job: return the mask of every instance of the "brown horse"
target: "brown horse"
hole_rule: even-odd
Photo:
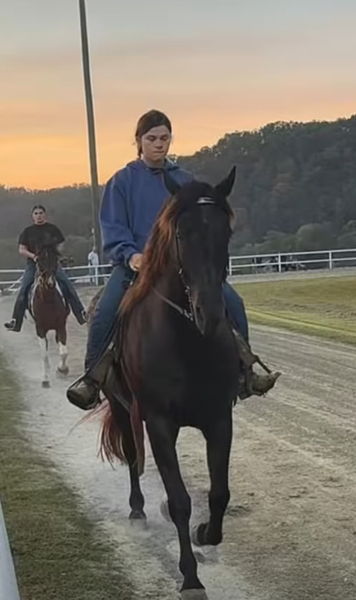
[[[54,330],[56,341],[59,347],[60,362],[57,368],[57,373],[61,375],[67,375],[69,371],[68,367],[66,363],[68,357],[66,323],[70,310],[62,295],[56,280],[56,274],[59,262],[59,251],[52,245],[43,248],[37,256],[36,273],[34,284],[30,296],[30,311],[35,321],[36,331],[39,341],[42,354],[44,373],[43,371],[42,387],[49,388],[50,384],[49,373],[50,365],[48,353],[48,340],[47,335],[49,331]]]
[[[102,390],[110,403],[103,407],[104,412],[100,451],[110,460],[117,458],[127,463],[130,469],[131,489],[130,500],[131,518],[145,521],[144,500],[139,479],[144,467],[143,421],[145,422],[153,453],[167,493],[169,513],[178,531],[181,555],[180,568],[183,575],[182,598],[207,598],[197,573],[197,562],[192,550],[190,531],[191,501],[182,479],[175,446],[180,428],[190,426],[201,430],[206,439],[211,486],[209,497],[210,518],[193,532],[193,541],[200,545],[216,545],[221,544],[223,520],[229,497],[228,477],[232,432],[232,410],[238,394],[239,380],[239,357],[235,338],[224,307],[222,289],[226,279],[232,214],[226,198],[231,194],[236,171],[232,171],[228,178],[215,187],[203,183],[193,182],[179,188],[169,180],[165,182],[173,195],[159,215],[144,253],[142,266],[137,280],[127,292],[121,307],[120,329],[115,344],[117,357]]]

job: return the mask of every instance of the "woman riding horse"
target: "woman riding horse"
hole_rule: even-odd
[[[89,333],[85,363],[85,374],[70,386],[67,392],[67,396],[70,402],[85,410],[94,408],[100,401],[100,389],[106,374],[108,361],[106,352],[113,338],[117,322],[118,309],[127,289],[140,269],[143,250],[156,218],[169,195],[163,175],[167,174],[180,186],[193,180],[192,175],[167,159],[172,137],[172,127],[169,118],[159,111],[153,110],[142,116],[138,122],[135,136],[138,150],[138,159],[130,163],[111,178],[106,185],[101,205],[100,218],[104,249],[114,265],[114,269],[95,311]],[[248,325],[243,301],[231,285],[225,282],[223,286],[223,296],[228,314],[238,336],[241,357],[247,366],[248,380],[249,384],[241,391],[240,397],[246,397],[252,394],[261,395],[266,393],[274,386],[279,374],[270,372],[266,375],[260,375],[252,372],[252,365],[256,359],[249,349]]]

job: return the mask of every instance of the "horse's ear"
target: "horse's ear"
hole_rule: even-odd
[[[232,191],[235,182],[236,174],[236,166],[234,166],[230,172],[227,178],[225,179],[215,187],[215,190],[218,196],[220,196],[224,198],[228,198],[230,195]]]
[[[181,188],[181,187],[176,181],[169,173],[166,169],[163,172],[165,186],[172,196],[174,196],[178,193]]]

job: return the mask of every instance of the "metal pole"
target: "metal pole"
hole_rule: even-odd
[[[97,161],[95,127],[92,88],[91,83],[89,50],[86,13],[85,0],[79,0],[80,22],[81,30],[82,56],[86,104],[88,135],[92,194],[92,210],[93,232],[93,243],[96,248],[100,258],[102,257],[101,236],[99,222],[100,191],[99,190]]]
[[[0,600],[20,600],[19,592],[17,584],[15,571],[8,539],[6,529],[2,508],[0,503]]]

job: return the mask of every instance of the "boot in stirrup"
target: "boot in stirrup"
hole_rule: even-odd
[[[241,375],[239,396],[241,400],[243,400],[253,395],[260,396],[264,395],[273,388],[276,382],[281,375],[281,372],[273,372],[261,361],[259,357],[253,354],[248,344],[240,333],[234,330],[234,332],[243,369]],[[258,363],[266,372],[266,374],[258,374],[253,371],[253,364]]]
[[[83,410],[89,410],[93,409],[101,403],[100,394],[100,390],[105,380],[109,368],[113,359],[113,351],[109,349],[91,370],[86,371],[86,373],[74,382],[67,390],[67,399],[74,405]]]

